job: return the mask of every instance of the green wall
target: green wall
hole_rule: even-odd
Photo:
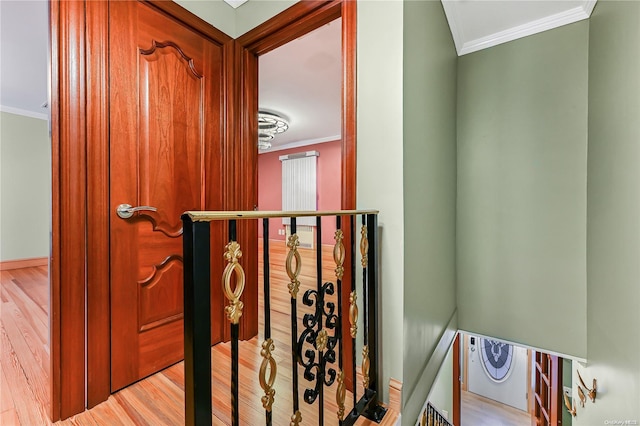
[[[48,121],[4,112],[0,112],[0,261],[45,257],[49,256],[51,177],[51,160]]]
[[[466,330],[580,358],[587,357],[587,283],[586,279],[587,195],[587,119],[589,22],[583,21],[460,57],[458,65],[458,127],[457,298],[460,328]]]
[[[444,360],[427,398],[432,405],[449,420],[453,421],[453,365],[454,367],[453,351],[451,347]]]
[[[587,287],[588,303],[587,331],[588,361],[586,368],[580,367],[581,373],[588,385],[594,377],[598,380],[598,398],[594,404],[589,401],[583,410],[580,406],[573,426],[603,424],[607,420],[640,420],[640,54],[640,2],[602,1],[597,2],[590,24],[589,71],[589,127],[588,194],[588,283]]]
[[[418,415],[454,335],[456,302],[455,279],[456,141],[456,79],[457,55],[441,2],[422,1],[418,2],[404,2],[403,115],[404,266],[403,385],[403,423],[412,424]],[[385,173],[384,179],[389,179],[389,174]],[[364,139],[359,134],[359,143]]]
[[[403,199],[403,93],[402,89],[403,39],[403,2],[358,2],[357,55],[357,136],[357,208],[379,208],[380,246],[380,282],[382,370],[381,387],[383,400],[388,400],[389,377],[402,380],[402,355],[403,340],[402,329],[405,279],[403,266],[404,250]],[[358,336],[358,345],[362,344],[361,336]],[[380,52],[385,52],[383,61]]]

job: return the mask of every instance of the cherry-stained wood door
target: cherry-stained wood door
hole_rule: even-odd
[[[111,390],[115,391],[178,361],[183,358],[183,300],[182,225],[180,215],[187,210],[224,210],[223,141],[223,47],[145,3],[126,1],[110,2],[109,50],[110,92],[110,174],[111,352]],[[223,305],[220,285],[212,285],[212,344],[221,340],[223,327]],[[141,210],[124,219],[115,214],[119,204],[154,207],[157,211]],[[224,227],[212,225],[212,246],[224,247]],[[212,249],[212,277],[222,276],[223,258]]]
[[[534,412],[532,418],[532,426],[562,426],[562,370],[563,358],[536,351],[533,365],[535,369],[535,380],[533,385],[534,399]]]

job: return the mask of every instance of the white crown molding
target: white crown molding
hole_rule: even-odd
[[[589,18],[595,6],[597,0],[584,0],[582,5],[557,14],[552,15],[518,26],[477,39],[466,41],[464,37],[464,31],[458,23],[459,19],[459,13],[456,5],[457,1],[453,0],[442,0],[443,7],[450,27],[458,55],[460,56],[488,48],[531,35],[539,33],[583,20]]]
[[[45,120],[49,120],[48,114],[40,113],[35,112],[6,106],[0,104],[0,111],[3,112],[24,116],[37,119]]]
[[[459,55],[462,48],[463,42],[465,38],[464,34],[463,29],[458,23],[458,18],[459,14],[457,6],[457,1],[449,0],[442,0],[443,7],[450,29],[456,49]]]
[[[584,0],[583,7],[584,10],[586,14],[590,17],[596,4],[597,0]]]
[[[267,150],[259,150],[259,154],[263,154],[295,148],[311,145],[324,143],[336,141],[341,140],[341,135],[337,135],[314,139],[305,140],[294,142],[289,143],[282,145],[274,146]]]

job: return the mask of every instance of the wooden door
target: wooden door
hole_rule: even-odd
[[[535,372],[535,379],[533,388],[534,396],[534,411],[532,419],[532,426],[558,426],[562,425],[562,366],[563,358],[536,351],[534,364]]]
[[[180,217],[185,210],[223,210],[222,116],[223,108],[222,47],[145,3],[125,1],[110,2],[110,44],[109,55],[110,87],[110,185],[111,339],[111,390],[115,391],[178,361],[183,358],[183,302],[182,225]],[[222,298],[219,284],[212,287],[212,342],[220,341],[223,323]],[[115,210],[122,204],[157,208],[136,212],[129,218],[118,217]],[[224,247],[223,227],[213,225],[211,246]],[[212,258],[212,278],[222,275],[222,255]]]

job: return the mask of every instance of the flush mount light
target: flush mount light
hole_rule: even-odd
[[[271,145],[271,142],[277,134],[283,133],[289,128],[289,124],[284,118],[277,114],[265,111],[259,111],[258,116],[258,148],[262,150],[270,149]]]

